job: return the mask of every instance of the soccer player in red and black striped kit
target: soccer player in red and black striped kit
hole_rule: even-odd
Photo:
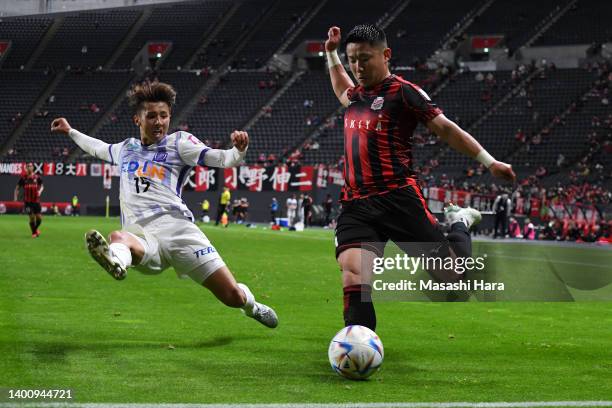
[[[39,227],[42,221],[40,197],[44,189],[42,178],[38,175],[34,173],[34,167],[32,163],[28,163],[26,166],[26,174],[21,177],[15,189],[14,196],[14,201],[18,201],[19,190],[23,189],[24,193],[23,197],[25,210],[29,217],[29,222],[32,234],[32,238],[37,238],[40,234]]]
[[[388,65],[391,55],[383,30],[371,24],[357,25],[350,31],[345,42],[349,67],[358,84],[354,84],[336,53],[342,39],[339,27],[330,27],[325,45],[332,86],[336,96],[347,109],[344,118],[345,164],[344,172],[345,182],[342,197],[343,208],[337,222],[336,235],[336,257],[342,271],[344,298],[344,320],[346,325],[358,324],[376,330],[376,317],[371,298],[371,276],[374,258],[383,256],[384,248],[389,239],[402,247],[402,243],[436,243],[439,256],[471,257],[471,239],[468,228],[480,221],[481,215],[477,210],[450,205],[444,211],[451,230],[446,237],[441,230],[436,218],[431,214],[423,197],[412,167],[412,136],[417,125],[420,121],[454,149],[483,163],[493,175],[514,182],[515,176],[510,165],[496,160],[470,135],[445,116],[424,91],[417,86],[390,73]],[[453,271],[428,271],[435,277],[452,280],[462,278]]]

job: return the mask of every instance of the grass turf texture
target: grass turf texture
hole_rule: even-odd
[[[240,227],[203,229],[239,280],[249,284],[257,298],[277,309],[281,325],[273,331],[220,304],[208,291],[189,280],[178,280],[172,269],[153,277],[129,270],[126,281],[114,281],[90,259],[83,242],[84,231],[95,227],[105,234],[120,227],[117,219],[45,217],[40,239],[31,239],[26,216],[1,216],[0,227],[0,387],[23,388],[72,388],[77,402],[308,402],[463,401],[541,401],[609,399],[612,394],[612,302],[550,303],[480,303],[381,302],[377,304],[378,332],[386,348],[383,369],[367,382],[350,382],[333,373],[327,361],[328,342],[342,326],[340,275],[334,259],[332,232],[322,230],[290,233]],[[568,248],[535,246],[531,249],[548,257],[567,254]],[[511,245],[495,244],[494,253],[513,256],[515,250]],[[514,261],[518,269],[534,263]],[[584,258],[592,260],[594,255],[584,248]]]

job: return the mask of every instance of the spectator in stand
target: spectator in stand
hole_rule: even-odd
[[[524,227],[523,231],[523,235],[524,239],[529,240],[535,240],[536,234],[535,226],[534,225],[529,218],[526,218]]]
[[[515,135],[515,139],[520,142],[523,143],[526,141],[526,136],[524,132],[523,133],[522,128],[518,128],[518,129]]]
[[[546,176],[547,172],[546,168],[542,166],[540,166],[536,171],[535,175],[537,176],[535,177],[541,178],[545,176]]]
[[[260,153],[257,160],[257,164],[262,165],[264,165],[266,161],[266,156],[264,152]]]
[[[274,165],[277,161],[277,156],[272,153],[268,155],[267,160],[267,165],[269,166]]]
[[[565,161],[565,156],[563,154],[559,153],[556,163],[557,167],[562,167]]]
[[[508,229],[509,235],[512,238],[521,238],[523,237],[520,226],[517,220],[513,217],[511,217],[510,220]]]

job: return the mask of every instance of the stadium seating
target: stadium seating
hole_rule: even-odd
[[[381,0],[376,3],[375,10],[370,2],[353,2],[349,4],[338,1],[328,1],[317,14],[316,18],[312,19],[300,33],[292,42],[286,50],[291,53],[299,44],[306,40],[325,40],[327,37],[327,32],[331,26],[335,25],[341,28],[342,32],[346,35],[354,25],[367,22],[375,22],[384,15],[390,11],[393,5],[398,3],[394,0]]]
[[[200,102],[186,120],[191,132],[201,139],[206,140],[211,144],[217,142],[224,146],[229,142],[229,135],[233,130],[242,128],[249,119],[258,112],[262,106],[282,84],[279,79],[275,79],[274,75],[262,72],[230,72],[222,78],[221,82],[208,94],[206,101]],[[252,144],[262,136],[256,132],[251,132]],[[274,85],[270,87],[270,81],[275,81]]]
[[[68,66],[77,67],[98,67],[106,63],[140,14],[140,10],[129,9],[95,12],[84,12],[66,16],[62,24],[36,62],[37,67],[53,66],[58,68]]]
[[[554,23],[535,43],[534,46],[557,45],[568,45],[612,42],[612,27],[609,20],[612,19],[612,2],[593,0],[578,0],[576,4],[561,18]]]
[[[230,7],[231,3],[223,0],[209,0],[209,1],[181,3],[154,7],[151,15],[119,57],[113,67],[118,68],[129,68],[134,58],[137,54],[148,41],[172,41],[173,45],[169,55],[163,63],[162,68],[168,67],[173,69],[184,65],[198,48],[205,34],[216,22],[226,10]]]
[[[199,66],[204,66],[217,67],[224,63],[231,53],[238,45],[241,39],[241,36],[253,29],[254,27],[264,15],[272,3],[267,0],[248,0],[242,2],[236,11],[227,22],[211,42],[198,62]],[[245,68],[248,66],[246,57],[241,57],[231,62],[233,68]]]
[[[3,98],[2,108],[0,110],[0,146],[6,141],[14,129],[18,126],[29,111],[41,93],[52,79],[52,75],[47,75],[42,72],[34,71],[29,72],[25,71],[18,71],[0,70],[0,93]]]
[[[314,131],[320,122],[340,106],[330,87],[328,74],[324,72],[311,71],[304,74],[280,97],[272,107],[271,117],[262,117],[251,130],[253,137],[252,145],[247,156],[248,160],[255,161],[261,153],[266,155],[273,154],[280,158],[288,149],[300,143],[310,132]],[[312,106],[307,107],[304,101],[313,101]]]
[[[289,33],[298,26],[306,13],[316,4],[316,0],[306,0],[308,1],[293,2],[289,1],[281,2],[267,18],[265,23],[261,27],[253,36],[245,47],[240,53],[237,59],[243,68],[260,68],[271,57],[273,52],[278,48]]]
[[[413,65],[415,59],[423,60],[433,54],[436,49],[440,47],[440,42],[444,36],[448,32],[460,21],[461,17],[475,7],[478,1],[474,0],[457,2],[452,0],[438,1],[436,7],[431,7],[431,3],[425,0],[411,0],[408,5],[385,30],[387,35],[388,43],[393,52],[393,64],[399,66]],[[444,13],[439,12],[440,7],[444,9]]]
[[[527,0],[516,0],[510,8],[508,3],[503,1],[496,1],[481,15],[476,17],[474,22],[468,28],[466,33],[470,35],[475,34],[488,35],[503,34],[505,37],[505,43],[512,52],[522,45],[534,34],[534,26],[535,26],[558,7],[560,2],[555,0],[541,0],[537,1]]]
[[[18,68],[27,63],[30,56],[35,50],[51,24],[53,19],[45,17],[20,17],[16,18],[8,18],[0,20],[0,39],[5,40],[11,40],[12,44],[11,49],[6,59],[2,64],[2,68]]]
[[[590,88],[596,76],[583,69],[570,69],[562,70],[556,69],[545,71],[542,75],[538,75],[526,86],[525,93],[517,93],[481,125],[476,128],[472,133],[491,154],[500,158],[506,157],[520,146],[521,142],[515,139],[515,135],[520,128],[529,140],[551,123],[555,117],[562,114],[564,110]],[[448,164],[465,167],[471,164],[471,160],[454,152],[445,156],[444,161]],[[525,162],[515,164],[520,165],[532,162],[531,158],[520,156],[520,160]],[[556,150],[561,147],[555,143],[555,151],[549,148],[551,156],[557,157]],[[558,125],[551,131],[553,136],[562,126]],[[547,143],[548,136],[542,135],[543,144]]]
[[[92,72],[69,72],[53,91],[54,103],[47,102],[29,123],[24,133],[14,146],[17,151],[16,158],[20,160],[38,160],[51,159],[61,161],[66,159],[73,147],[73,143],[64,136],[50,134],[51,119],[62,116],[66,117],[72,127],[87,133],[101,117],[106,109],[124,88],[130,78],[130,74],[126,73]]]

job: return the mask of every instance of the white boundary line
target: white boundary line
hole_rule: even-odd
[[[357,403],[308,403],[266,404],[203,404],[125,403],[83,403],[61,402],[22,402],[0,403],[0,408],[10,407],[25,408],[141,408],[228,408],[232,407],[247,408],[510,408],[563,407],[612,407],[612,401],[536,401],[532,402],[421,402]]]

